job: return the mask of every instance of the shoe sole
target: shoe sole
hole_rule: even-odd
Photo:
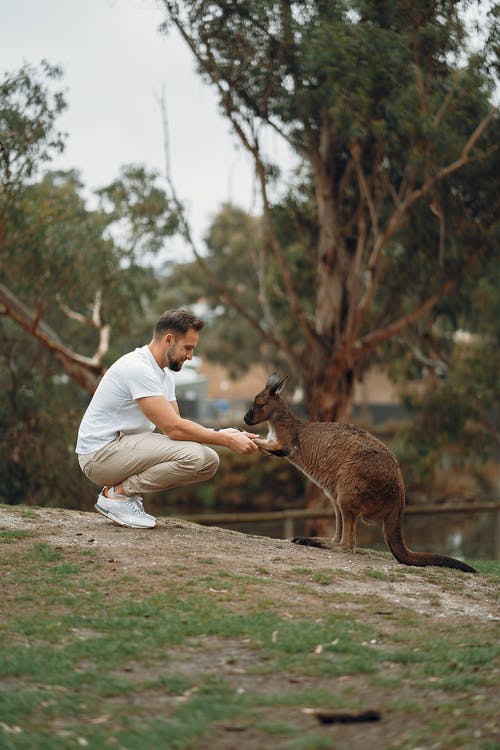
[[[144,525],[139,525],[128,523],[111,513],[102,509],[96,504],[94,507],[100,513],[117,524],[121,526],[132,528],[142,529],[155,528],[156,522],[146,526]]]

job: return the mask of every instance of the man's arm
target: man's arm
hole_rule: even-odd
[[[185,440],[226,447],[239,454],[251,453],[258,449],[252,438],[258,436],[253,433],[242,432],[232,429],[228,429],[216,431],[184,418],[180,416],[176,402],[169,403],[163,396],[149,396],[135,400],[147,418],[152,422],[165,434],[173,440]]]

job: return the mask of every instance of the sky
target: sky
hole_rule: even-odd
[[[143,164],[164,174],[165,160],[163,125],[159,99],[163,87],[166,95],[169,131],[171,171],[179,198],[185,201],[197,244],[201,244],[212,219],[224,201],[230,201],[249,211],[255,210],[253,170],[249,158],[238,145],[227,121],[219,114],[214,92],[196,75],[193,57],[174,30],[165,36],[157,31],[163,17],[161,3],[154,0],[0,0],[0,77],[26,63],[37,64],[43,59],[62,66],[65,73],[61,83],[69,107],[59,120],[59,128],[67,134],[65,153],[51,164],[53,168],[77,168],[87,189],[96,189],[116,179],[123,164]],[[177,255],[188,254],[182,244],[177,244]]]
[[[223,202],[230,201],[248,211],[258,211],[252,165],[218,108],[214,92],[196,73],[192,55],[174,30],[165,35],[157,31],[163,17],[161,0],[0,0],[0,77],[26,63],[37,64],[43,59],[62,66],[64,73],[63,84],[68,105],[59,122],[60,129],[67,133],[65,153],[52,163],[53,168],[77,169],[88,190],[100,188],[115,179],[124,164],[143,164],[164,174],[165,158],[163,127],[159,98],[163,88],[166,94],[169,130],[171,171],[178,196],[186,205],[195,240],[200,249],[211,222]],[[293,162],[276,135],[270,134],[265,145],[266,151],[286,166]],[[178,239],[173,244],[178,260],[188,259],[190,253]]]

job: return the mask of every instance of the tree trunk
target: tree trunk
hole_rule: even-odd
[[[101,365],[93,367],[84,365],[72,358],[52,349],[54,355],[61,364],[67,375],[81,387],[92,397],[103,374],[106,369]]]
[[[322,114],[320,139],[317,147],[310,150],[318,212],[318,268],[315,319],[315,330],[317,337],[317,347],[311,354],[309,369],[304,378],[306,407],[310,421],[347,421],[351,419],[354,387],[354,366],[351,360],[350,347],[344,346],[349,336],[354,311],[359,301],[359,256],[363,249],[363,232],[356,247],[351,248],[339,228],[339,208],[342,196],[335,195],[335,185],[339,183],[339,175],[334,174],[332,126],[328,112],[324,110]],[[331,537],[333,529],[333,507],[331,519],[313,519],[306,523],[306,534]],[[332,503],[316,485],[310,484],[306,494],[307,507],[325,507]]]

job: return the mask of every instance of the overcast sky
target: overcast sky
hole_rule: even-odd
[[[171,169],[179,197],[187,203],[190,218],[198,243],[206,232],[213,217],[223,202],[229,200],[249,211],[255,210],[253,172],[249,158],[239,146],[226,121],[219,115],[214,93],[195,72],[191,54],[172,30],[167,37],[157,31],[163,17],[160,0],[0,0],[0,75],[18,68],[25,62],[37,64],[44,58],[63,67],[68,108],[60,120],[60,128],[68,133],[65,152],[53,167],[78,168],[85,185],[91,189],[101,187],[115,178],[123,164],[139,163],[163,172],[165,163],[162,117],[158,99],[164,85],[166,92],[170,138]],[[271,135],[266,146],[273,156],[289,158],[275,135]]]
[[[249,159],[238,146],[228,124],[218,112],[214,92],[195,74],[193,57],[173,31],[167,37],[157,31],[162,19],[161,4],[153,0],[0,0],[0,75],[18,68],[25,62],[37,64],[44,58],[63,67],[68,109],[60,120],[60,128],[68,134],[65,153],[53,166],[78,169],[86,186],[97,189],[114,179],[123,164],[140,163],[160,171],[164,170],[163,124],[158,100],[163,85],[166,91],[171,149],[170,154],[173,175],[179,197],[187,201],[190,216],[198,241],[207,230],[211,219],[224,201],[230,200],[247,210],[253,210],[253,176]]]

